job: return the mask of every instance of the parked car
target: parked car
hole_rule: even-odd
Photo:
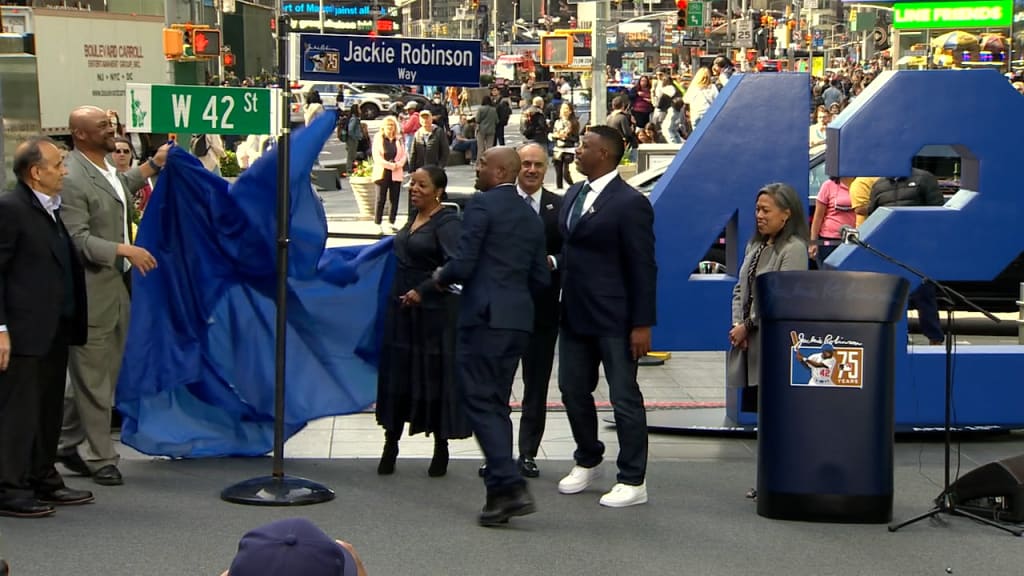
[[[1020,294],[1020,286],[1024,281],[1024,251],[992,281],[950,281],[945,283],[991,312],[1012,312],[1018,309],[1016,302]],[[960,157],[950,146],[926,146],[913,160],[913,166],[933,173],[939,181],[940,187],[947,198],[955,194],[959,189]],[[809,174],[808,217],[813,216],[817,192],[828,177],[825,171],[825,161],[824,146],[811,150],[809,160]],[[647,196],[651,193],[669,165],[662,165],[637,174],[628,180],[629,184]],[[725,271],[725,238],[724,233],[709,250],[704,260],[716,262],[721,265],[721,271],[735,274],[736,271]],[[1004,322],[1009,329],[1015,333],[1016,328]],[[957,309],[964,309],[963,304],[957,303]]]
[[[408,102],[416,102],[420,110],[424,109],[425,105],[429,102],[428,98],[421,94],[411,92],[399,86],[392,85],[370,84],[354,84],[355,87],[361,90],[364,95],[375,94],[386,95],[391,100],[391,106],[385,110],[391,113],[397,114],[402,111]]]
[[[300,92],[304,97],[309,91],[314,90],[318,92],[325,107],[336,107],[338,103],[337,99],[340,92],[340,85],[334,83],[312,82],[299,82],[292,85],[292,90],[296,92]]]

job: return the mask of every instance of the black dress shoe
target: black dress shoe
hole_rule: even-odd
[[[77,505],[90,503],[94,501],[94,496],[92,492],[64,487],[53,491],[37,493],[37,498],[41,503],[51,505]]]
[[[91,476],[92,472],[84,461],[77,452],[73,452],[57,456],[57,461],[70,471],[82,476]]]
[[[123,485],[123,478],[119,470],[115,465],[107,465],[96,471],[93,475],[94,482],[100,485],[109,486]]]
[[[53,515],[56,510],[51,506],[44,504],[33,498],[17,498],[0,501],[0,516],[5,516],[23,518],[38,518]]]
[[[486,463],[480,466],[478,470],[478,476],[482,478],[486,476],[487,471],[487,467]]]
[[[539,476],[539,469],[533,457],[520,457],[518,464],[522,475],[529,478],[535,478]]]
[[[536,509],[535,503],[525,486],[519,486],[502,493],[498,493],[494,495],[488,495],[487,501],[478,518],[479,524],[486,527],[499,525],[507,523],[511,517],[522,516],[534,513]]]

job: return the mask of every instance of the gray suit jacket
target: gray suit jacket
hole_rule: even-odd
[[[130,243],[131,238],[124,238],[124,221],[128,217],[129,227],[133,219],[134,209],[131,194],[143,186],[145,181],[138,167],[118,175],[126,194],[126,206],[122,204],[115,190],[95,165],[80,152],[75,149],[68,154],[66,162],[68,173],[64,180],[62,193],[61,216],[66,228],[81,256],[85,270],[90,327],[116,323],[117,317],[114,311],[125,288],[121,266],[124,261],[115,254],[119,244]]]
[[[807,244],[801,239],[792,236],[786,242],[766,248],[759,259],[756,275],[772,271],[795,270],[808,270]],[[733,294],[732,305],[732,325],[743,322],[742,308],[748,293],[755,287],[747,285],[748,270],[757,247],[753,244],[747,244],[743,262]],[[748,336],[748,347],[745,355],[736,358],[745,358],[747,376],[743,384],[750,386],[759,386],[760,333],[756,332]],[[751,310],[751,319],[756,327],[759,323],[758,314],[758,300],[755,292]],[[733,387],[741,384],[727,378],[727,387]],[[738,366],[729,368],[730,375],[734,370],[744,370]],[[729,362],[735,361],[730,353]]]

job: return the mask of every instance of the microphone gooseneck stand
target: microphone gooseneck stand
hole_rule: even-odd
[[[973,513],[958,507],[950,489],[952,427],[951,422],[953,379],[952,366],[954,335],[953,311],[951,307],[947,309],[947,320],[944,332],[945,338],[944,445],[944,477],[943,490],[935,501],[935,506],[926,512],[888,526],[889,532],[895,532],[904,527],[928,518],[933,518],[941,514],[966,517],[1009,533],[1019,537],[1024,535],[1024,530],[1011,527]],[[855,230],[844,230],[843,237],[844,243],[852,243],[880,258],[903,269],[917,277],[924,283],[932,285],[952,303],[959,301],[998,324],[1001,320],[957,291],[935,280],[918,270],[890,256],[861,240]]]

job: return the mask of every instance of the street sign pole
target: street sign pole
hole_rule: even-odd
[[[287,285],[290,212],[290,114],[281,114],[281,130],[277,147],[277,268],[276,291],[275,394],[274,444],[271,475],[252,478],[225,488],[221,493],[222,500],[238,504],[273,506],[290,506],[314,504],[334,500],[335,492],[323,485],[304,478],[284,475],[284,439],[287,311]],[[283,85],[282,100],[285,111],[291,100],[290,80],[287,70],[287,41],[289,22],[288,16],[281,14],[278,21],[279,45],[279,75]]]
[[[610,18],[610,7],[609,0],[598,0],[595,4],[595,16],[591,34],[592,66],[592,90],[590,108],[590,125],[597,125],[604,124],[607,112],[607,77],[605,68],[607,60],[607,35],[605,28]]]

